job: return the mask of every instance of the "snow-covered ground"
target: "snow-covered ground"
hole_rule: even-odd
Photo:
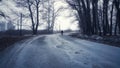
[[[120,48],[115,47],[102,44],[97,43],[84,40],[76,39],[77,38],[72,38],[68,36],[54,35],[47,35],[45,36],[38,36],[17,44],[5,50],[4,52],[0,53],[0,68],[120,68],[120,58],[119,60],[120,54]]]

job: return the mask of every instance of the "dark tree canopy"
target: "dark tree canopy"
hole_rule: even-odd
[[[81,33],[89,35],[97,34],[98,35],[115,35],[120,34],[120,0],[102,0],[102,3],[101,0],[67,0],[67,2],[71,7],[73,9],[77,11],[77,17],[79,22],[79,26]]]

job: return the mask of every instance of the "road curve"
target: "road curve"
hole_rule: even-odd
[[[84,40],[78,39],[73,38],[68,36],[54,35],[46,35],[42,36],[37,36],[27,40],[23,42],[16,43],[14,46],[10,47],[4,51],[0,53],[0,68],[120,68],[120,58],[119,60],[120,54],[120,48],[106,45],[97,43]]]

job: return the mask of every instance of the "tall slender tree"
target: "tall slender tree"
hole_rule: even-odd
[[[120,4],[120,0],[114,0],[115,4],[116,12],[116,17],[115,30],[115,34],[114,32],[115,36],[117,34],[117,30],[118,30],[119,33],[120,34],[120,6],[119,8]],[[119,29],[118,29],[116,28],[119,28]]]

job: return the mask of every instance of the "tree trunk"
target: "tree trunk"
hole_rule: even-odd
[[[35,30],[35,34],[37,34],[38,30],[39,22],[39,3],[37,3],[36,8],[36,12],[37,18],[37,22]]]
[[[113,26],[112,28],[113,24],[113,13],[114,5],[114,1],[112,4],[111,13],[110,24],[110,35],[112,35],[112,34]]]
[[[22,36],[22,20],[23,16],[21,12],[20,17],[20,36]]]

